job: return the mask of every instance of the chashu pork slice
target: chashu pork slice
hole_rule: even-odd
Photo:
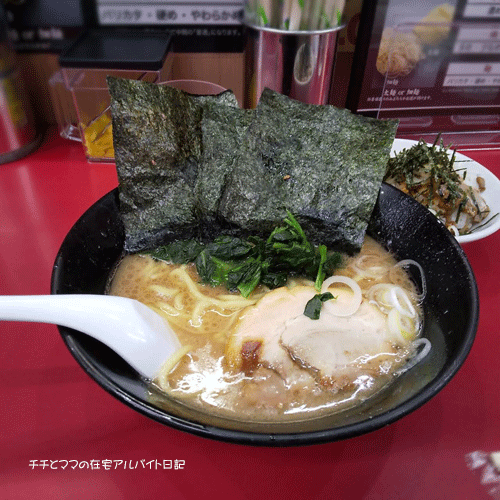
[[[393,371],[403,360],[402,353],[404,349],[394,343],[387,328],[386,316],[375,306],[364,300],[355,314],[346,317],[332,316],[324,307],[319,320],[311,320],[305,316],[299,316],[287,322],[280,337],[280,343],[294,361],[304,368],[312,372],[321,384],[334,390],[339,390],[350,386],[361,376],[372,376]],[[335,297],[344,292],[338,290],[332,292]]]
[[[291,378],[293,371],[300,371],[287,352],[280,344],[280,338],[286,322],[294,319],[302,315],[306,304],[316,293],[315,288],[308,286],[297,286],[292,288],[280,287],[266,294],[254,305],[247,307],[241,315],[235,329],[226,346],[225,357],[229,366],[234,369],[245,371],[251,371],[260,365],[274,370],[285,378]]]
[[[331,315],[324,306],[319,320],[312,320],[303,314],[306,303],[316,294],[315,288],[307,286],[298,286],[290,289],[283,287],[268,293],[254,305],[247,308],[242,314],[226,347],[226,360],[231,368],[250,372],[258,366],[264,366],[274,370],[291,385],[305,383],[312,377],[328,388],[339,390],[352,385],[359,376],[390,372],[401,360],[401,346],[395,345],[388,332],[385,315],[375,306],[364,301],[355,314],[345,317]],[[348,301],[351,294],[346,288],[329,289],[338,301]]]

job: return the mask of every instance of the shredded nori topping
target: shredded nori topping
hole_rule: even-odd
[[[425,187],[427,201],[427,207],[431,204],[433,197],[439,195],[438,187],[445,184],[447,188],[447,196],[451,202],[461,199],[465,194],[461,186],[464,179],[455,168],[455,149],[449,156],[448,149],[438,135],[432,146],[420,140],[413,146],[400,152],[395,156],[389,159],[387,171],[384,180],[392,179],[399,184],[405,183],[409,191],[415,188]]]

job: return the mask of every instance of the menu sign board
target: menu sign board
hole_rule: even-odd
[[[241,23],[242,18],[243,4],[242,0],[238,1],[230,0],[217,0],[213,1],[201,0],[174,0],[167,2],[160,0],[131,0],[127,1],[119,0],[96,0],[97,12],[99,24],[103,26],[132,25],[146,25],[150,26],[167,25],[237,25]]]
[[[95,21],[100,27],[159,28],[166,27],[174,36],[174,46],[176,52],[241,52],[243,48],[243,29],[242,25],[244,0],[171,0],[167,2],[163,0],[95,0]]]
[[[348,97],[348,105],[354,112],[381,117],[403,117],[405,122],[416,127],[424,127],[433,121],[432,117],[438,115],[449,116],[447,128],[459,128],[473,122],[475,126],[491,126],[491,122],[500,111],[500,0],[449,0],[445,3],[435,0],[383,0],[376,3],[361,20],[357,42],[366,48],[358,53],[353,65],[356,69],[351,81],[359,81],[360,85],[351,85]]]
[[[129,30],[153,29],[158,30],[164,29],[175,35],[177,52],[241,52],[243,48],[243,29],[242,24],[244,0],[64,0],[4,0],[9,28],[9,36],[15,44],[16,50],[61,52],[69,46],[85,28],[101,28],[110,29],[123,28]]]

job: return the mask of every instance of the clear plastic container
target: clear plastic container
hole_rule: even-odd
[[[61,72],[64,85],[71,95],[76,113],[77,128],[88,160],[103,162],[114,160],[110,106],[110,98],[105,77],[110,76],[146,81],[153,83],[158,83],[163,79],[161,71],[114,70],[63,68]],[[70,138],[74,134],[74,125],[71,123],[64,128]]]
[[[108,76],[158,83],[169,80],[171,69],[170,34],[166,33],[121,32],[101,30],[93,30],[84,35],[59,58],[61,68],[50,80],[53,104],[61,135],[66,138],[82,142],[87,160],[94,162],[110,162],[114,161],[110,107],[110,97],[106,80]]]
[[[80,130],[78,126],[78,118],[76,110],[74,106],[70,90],[66,87],[63,76],[62,71],[58,71],[49,78],[49,87],[52,106],[58,126],[61,137],[72,140],[81,141],[81,137]]]

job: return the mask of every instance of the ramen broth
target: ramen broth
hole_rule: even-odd
[[[345,257],[342,267],[336,274],[355,280],[361,292],[361,305],[355,314],[344,316],[340,313],[329,313],[324,304],[319,321],[303,316],[303,304],[316,293],[313,283],[299,278],[289,279],[285,288],[270,291],[259,285],[247,299],[222,287],[214,287],[200,283],[194,265],[174,265],[139,254],[125,256],[119,264],[111,282],[109,293],[139,300],[167,318],[182,344],[181,350],[168,360],[152,384],[152,392],[160,390],[192,407],[236,419],[259,421],[299,420],[343,410],[364,401],[389,383],[415,353],[419,335],[421,314],[417,292],[405,269],[378,243],[367,237],[360,253],[353,257]],[[353,289],[345,286],[341,279],[329,288],[339,306],[353,300]],[[378,333],[369,331],[365,334],[362,328],[379,328]],[[366,338],[377,339],[367,345]]]

